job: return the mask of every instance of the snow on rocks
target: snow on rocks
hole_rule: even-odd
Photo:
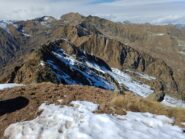
[[[137,75],[141,78],[148,80],[156,80],[156,78],[152,76],[150,76],[146,74],[144,74],[137,72]]]
[[[87,61],[86,63],[88,67],[92,68],[100,72],[105,73],[109,72],[105,67],[101,66],[98,65],[98,64]]]
[[[112,72],[109,72],[110,75],[114,77],[114,79],[115,79],[120,83],[118,84],[122,84],[127,87],[128,90],[133,92],[137,95],[144,97],[146,97],[152,93],[154,92],[151,88],[151,87],[147,85],[133,80],[130,76],[130,75],[119,70],[118,69],[112,68]]]
[[[127,73],[126,72],[130,72],[133,73],[140,78],[143,78],[147,80],[156,80],[156,78],[152,76],[142,73],[134,71],[128,70],[124,72],[115,68],[112,68],[112,71],[111,71],[102,65],[99,64],[93,61],[88,61],[88,60],[84,55],[84,58],[80,59],[75,59],[77,58],[73,55],[68,55],[64,50],[59,48],[60,49],[55,49],[51,52],[55,57],[71,69],[81,74],[87,79],[90,81],[90,85],[93,86],[100,87],[109,90],[115,90],[114,84],[113,84],[100,74],[97,72],[100,72],[105,75],[107,74],[113,78],[118,82],[120,87],[126,87],[127,90],[131,91],[137,95],[139,96],[146,97],[155,92],[154,91],[149,85],[148,85],[141,82],[136,79],[134,79]],[[80,84],[80,81],[76,80],[68,73],[59,67],[55,62],[51,60],[47,60],[47,61],[41,61],[39,65],[44,66],[46,62],[46,64],[50,65],[51,68],[53,72],[56,76],[58,81],[65,81],[65,83],[70,84]],[[171,104],[175,106],[177,104],[177,108],[179,105],[180,107],[179,100],[177,100],[178,103],[174,104],[173,103],[173,101],[169,101],[168,97],[166,97],[166,99],[163,104],[169,105]]]
[[[22,32],[21,32],[23,36],[27,37],[31,37],[31,35],[24,32],[26,31],[22,30]]]
[[[55,20],[57,20],[53,17],[45,16],[39,19],[41,20],[40,23],[41,25],[49,28],[51,27],[51,23]]]
[[[95,71],[90,68],[85,62],[80,61],[76,59],[75,60],[75,56],[71,56],[65,53],[66,52],[62,49],[55,49],[57,50],[53,50],[52,53],[58,60],[67,66],[71,68],[69,69],[75,71],[79,73],[86,78],[89,82],[91,86],[94,86],[102,88],[109,90],[114,90],[114,85],[103,76],[99,74]],[[74,80],[74,79],[71,75],[66,72],[65,72],[59,67],[57,65],[54,61],[50,60],[47,60],[47,64],[51,66],[53,73],[57,76],[57,80],[59,81],[64,79],[67,84],[80,84],[81,82],[77,80]]]
[[[173,107],[178,107],[185,108],[185,103],[181,100],[174,98],[168,95],[165,95],[164,100],[163,99],[162,104]]]
[[[1,28],[8,33],[10,33],[9,28],[8,30],[8,26],[9,24],[13,24],[13,22],[11,21],[0,21],[0,28]]]
[[[6,23],[2,21],[0,21],[0,27],[8,32],[7,29],[7,23]]]
[[[52,71],[56,76],[58,81],[63,80],[61,79],[65,80],[66,83],[72,85],[73,84],[77,84],[73,79],[73,78],[61,70],[60,69],[55,63],[54,65],[54,62],[50,60],[47,60],[47,63],[52,67]]]
[[[17,30],[18,28],[18,24],[17,26],[16,22],[10,21],[0,21],[0,28],[1,28],[8,33],[11,34],[9,29],[8,26],[9,25],[13,25]],[[21,30],[18,31],[21,32],[23,36],[27,37],[31,37],[32,36],[26,33],[25,32],[22,28]]]
[[[128,90],[133,92],[137,95],[144,97],[146,97],[155,92],[151,88],[151,87],[145,84],[143,84],[139,82],[132,79],[130,75],[119,70],[114,68],[112,68],[113,73],[108,73],[110,74],[120,83],[118,84],[122,84],[127,87]],[[185,108],[185,103],[181,100],[168,96],[170,95],[165,95],[164,99],[161,103],[167,106],[176,107],[178,107]],[[155,78],[155,77],[139,73],[135,73],[138,74],[140,76],[149,80],[154,80]]]
[[[45,66],[45,62],[42,60],[41,59],[40,64],[43,68]]]
[[[16,29],[24,36],[27,37],[31,37],[31,35],[25,32],[25,31],[22,26],[22,25],[19,26],[15,24]]]
[[[21,84],[10,83],[8,84],[0,84],[0,90],[7,89],[7,88],[11,88],[19,86],[24,86]]]
[[[162,33],[156,33],[155,36],[164,36],[166,34]]]
[[[90,102],[84,101],[72,101],[73,106],[58,106],[54,104],[47,105],[43,103],[38,109],[43,112],[35,120],[21,122],[10,125],[4,132],[4,136],[10,139],[62,139],[66,138],[71,139],[113,139],[111,138],[120,139],[156,139],[158,138],[167,139],[171,138],[176,139],[184,139],[185,135],[182,129],[176,126],[172,126],[173,120],[165,116],[158,115],[154,115],[149,113],[143,113],[129,112],[123,116],[119,115],[97,114],[92,112],[98,109],[98,105]]]
[[[52,52],[57,58],[62,60],[63,61],[68,65],[75,65],[75,62],[77,62],[73,57],[66,54],[63,50],[64,49],[59,49],[61,50],[57,50],[57,52],[52,51],[54,52]]]
[[[146,74],[139,72],[129,70],[125,70],[127,71],[135,74],[140,78],[142,78],[150,81],[151,80],[156,80],[156,77],[148,75],[149,74]]]

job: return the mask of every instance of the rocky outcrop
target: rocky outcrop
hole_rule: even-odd
[[[100,88],[111,90],[115,90],[118,86],[116,81],[108,74],[101,72],[104,71],[111,71],[111,69],[104,61],[97,57],[90,55],[87,53],[82,51],[76,47],[66,40],[60,39],[42,46],[41,48],[34,51],[32,53],[24,63],[21,67],[15,69],[12,73],[10,79],[9,77],[9,82],[24,83],[28,84],[29,83],[33,83],[48,82],[68,84],[80,84],[99,87]]]
[[[152,75],[158,78],[161,82],[162,87],[161,87],[156,90],[164,90],[167,92],[172,92],[170,93],[178,92],[178,87],[174,78],[173,72],[171,68],[163,61],[159,59],[153,57],[145,53],[141,52],[138,51],[128,46],[127,46],[120,42],[101,35],[94,35],[96,36],[91,36],[88,41],[87,41],[80,46],[81,49],[98,57],[100,57],[112,67],[115,67],[121,69],[130,69],[138,71],[148,73],[146,74]]]
[[[10,34],[4,30],[0,28],[0,65],[5,65],[7,61],[9,61],[11,58],[16,56],[15,53],[15,52],[20,50],[20,49],[19,45],[17,41],[14,37],[10,36],[12,35]]]

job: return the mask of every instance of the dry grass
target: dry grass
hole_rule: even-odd
[[[120,96],[122,95],[115,94],[114,96],[108,105],[107,109],[108,108],[112,110],[114,110],[115,113],[119,112],[121,110],[127,111],[140,112],[149,112],[155,114],[161,115],[165,115],[169,117],[173,117],[175,118],[175,122],[174,124],[182,126],[181,123],[184,122],[185,122],[185,109],[178,108],[174,108],[165,106],[158,102],[156,102],[149,100],[144,99],[140,97],[134,95],[130,93],[127,93],[127,94]]]

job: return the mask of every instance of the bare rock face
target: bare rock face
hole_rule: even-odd
[[[10,34],[4,30],[0,28],[0,65],[5,65],[7,61],[9,61],[10,58],[15,57],[15,52],[19,50],[20,49],[19,45],[17,41],[14,37],[10,36],[12,35]]]
[[[182,87],[185,81],[184,78],[185,68],[184,70],[185,58],[184,52],[185,44],[184,40],[185,38],[185,33],[183,29],[171,25],[161,26],[156,26],[148,24],[139,24],[141,25],[125,23],[125,24],[118,23],[114,23],[110,21],[96,17],[89,16],[82,21],[81,25],[83,25],[83,27],[89,28],[96,27],[97,30],[109,38],[114,39],[112,40],[117,40],[128,46],[133,48],[141,53],[145,52],[144,53],[155,58],[159,59],[164,62],[162,65],[165,63],[171,70],[173,73],[173,77],[176,83],[176,85],[172,83],[172,86],[177,86],[178,94],[182,93],[183,95],[185,89]],[[161,71],[160,72],[155,70],[155,74],[159,75]],[[164,76],[163,79],[168,78],[167,76],[172,75],[167,73],[165,78]],[[147,69],[146,71],[150,71],[152,75],[152,71],[151,69]],[[167,85],[169,87],[171,83]],[[140,70],[144,68],[139,69]],[[169,79],[166,80],[169,81]]]
[[[145,53],[140,52],[130,47],[125,45],[120,42],[113,39],[110,39],[106,37],[102,36],[92,36],[89,40],[80,46],[80,48],[89,53],[93,54],[98,57],[100,57],[112,67],[116,67],[122,69],[130,69],[142,72],[146,72],[147,74],[152,75],[156,77],[160,80],[161,80],[162,86],[160,89],[158,88],[157,90],[164,90],[168,92],[174,93],[175,92],[177,93],[178,89],[173,73],[172,69],[163,61],[159,59],[152,57],[149,55]]]
[[[66,40],[60,39],[49,43],[34,51],[32,53],[28,58],[23,64],[23,65],[13,71],[10,78],[8,82],[24,83],[26,84],[33,83],[48,82],[68,84],[81,84],[85,85],[94,86],[105,89],[110,90],[114,90],[118,87],[116,81],[109,75],[102,72],[102,70],[107,71],[111,71],[111,69],[104,61],[97,57],[88,54],[82,51],[78,48],[71,44]],[[98,68],[98,70],[92,66],[94,65]]]

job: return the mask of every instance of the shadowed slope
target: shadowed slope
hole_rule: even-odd
[[[17,97],[12,99],[2,100],[0,102],[0,116],[4,114],[8,114],[9,113],[14,112],[23,108],[27,106],[29,102],[29,100],[24,97]]]

